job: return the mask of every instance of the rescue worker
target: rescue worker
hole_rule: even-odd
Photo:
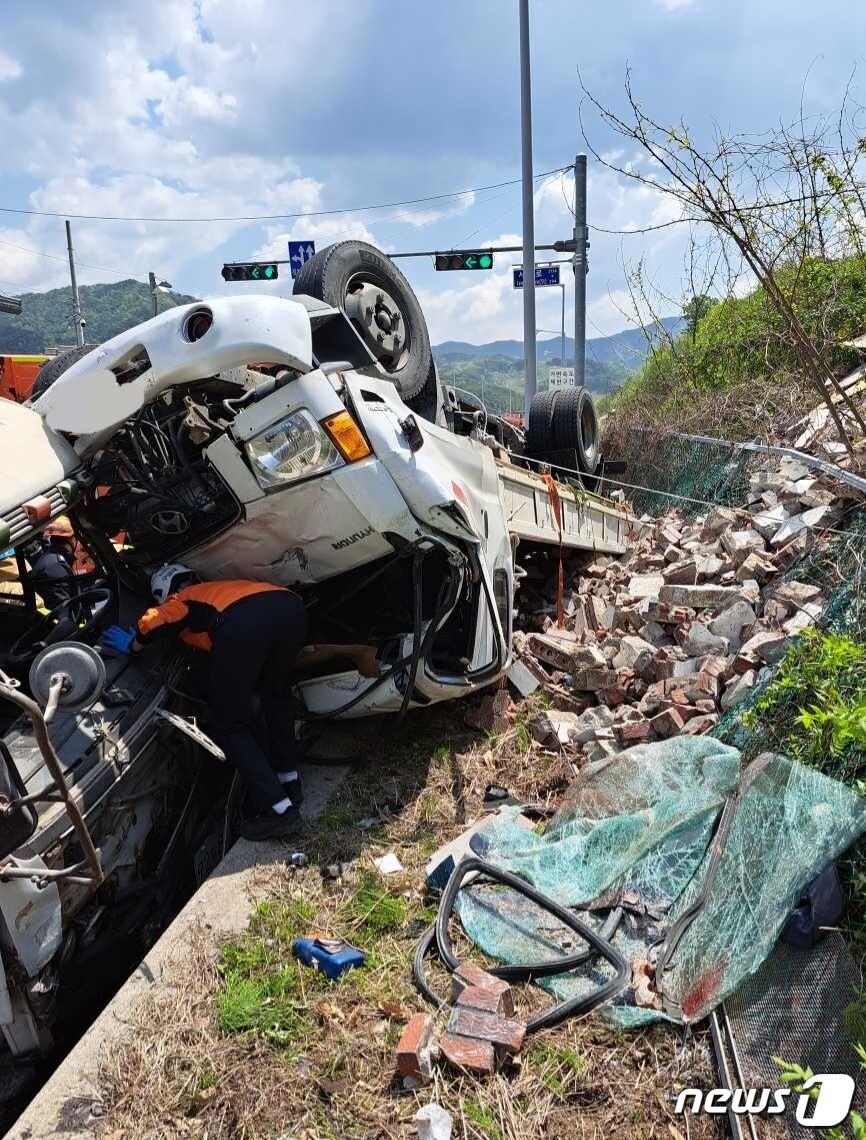
[[[46,609],[53,610],[71,597],[74,591],[75,535],[71,524],[66,516],[59,516],[45,527],[41,535],[25,552],[30,564],[30,582],[42,599]]]
[[[294,836],[300,831],[300,783],[297,770],[298,750],[288,703],[289,672],[305,641],[307,621],[303,604],[295,594],[282,587],[250,580],[200,582],[186,566],[171,563],[154,572],[150,586],[157,605],[147,610],[133,627],[112,626],[102,637],[102,644],[121,653],[135,653],[157,638],[173,632],[185,643],[209,653],[208,702],[212,735],[247,782],[253,813],[242,822],[241,835],[252,840]],[[254,702],[256,691],[260,696],[267,732],[266,748],[259,739]]]

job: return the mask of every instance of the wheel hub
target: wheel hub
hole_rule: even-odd
[[[389,358],[395,362],[405,350],[406,338],[403,317],[397,302],[386,292],[378,286],[366,282],[352,286],[346,298],[346,312],[360,332],[364,341],[378,359]]]

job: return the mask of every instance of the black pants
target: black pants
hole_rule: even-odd
[[[289,705],[289,671],[305,641],[307,624],[305,611],[301,600],[285,591],[269,591],[240,599],[225,610],[212,637],[208,697],[213,736],[247,782],[252,809],[260,813],[286,797],[286,793],[275,772],[295,770],[299,757]],[[259,695],[266,732],[259,731],[255,695]]]

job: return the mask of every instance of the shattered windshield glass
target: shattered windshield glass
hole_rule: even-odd
[[[691,1022],[703,1017],[761,965],[808,884],[866,828],[866,801],[841,783],[799,763],[768,752],[742,769],[739,751],[710,737],[684,738],[638,746],[585,769],[543,833],[529,832],[516,819],[521,809],[500,813],[479,835],[473,845],[485,860],[520,876],[600,930],[616,907],[623,915],[610,941],[632,963],[633,983],[602,1014],[623,1028],[664,1017]],[[576,936],[533,903],[506,888],[471,882],[459,894],[456,908],[465,930],[482,950],[503,962],[516,963],[574,953]],[[598,961],[578,970],[538,981],[561,1001],[596,988],[610,975],[610,968]]]

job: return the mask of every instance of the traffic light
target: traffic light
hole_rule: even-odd
[[[221,273],[224,281],[270,281],[278,278],[278,265],[274,263],[260,263],[244,263],[224,264]]]
[[[494,258],[492,252],[476,251],[461,251],[446,253],[435,253],[435,269],[439,271],[446,270],[492,270]]]

